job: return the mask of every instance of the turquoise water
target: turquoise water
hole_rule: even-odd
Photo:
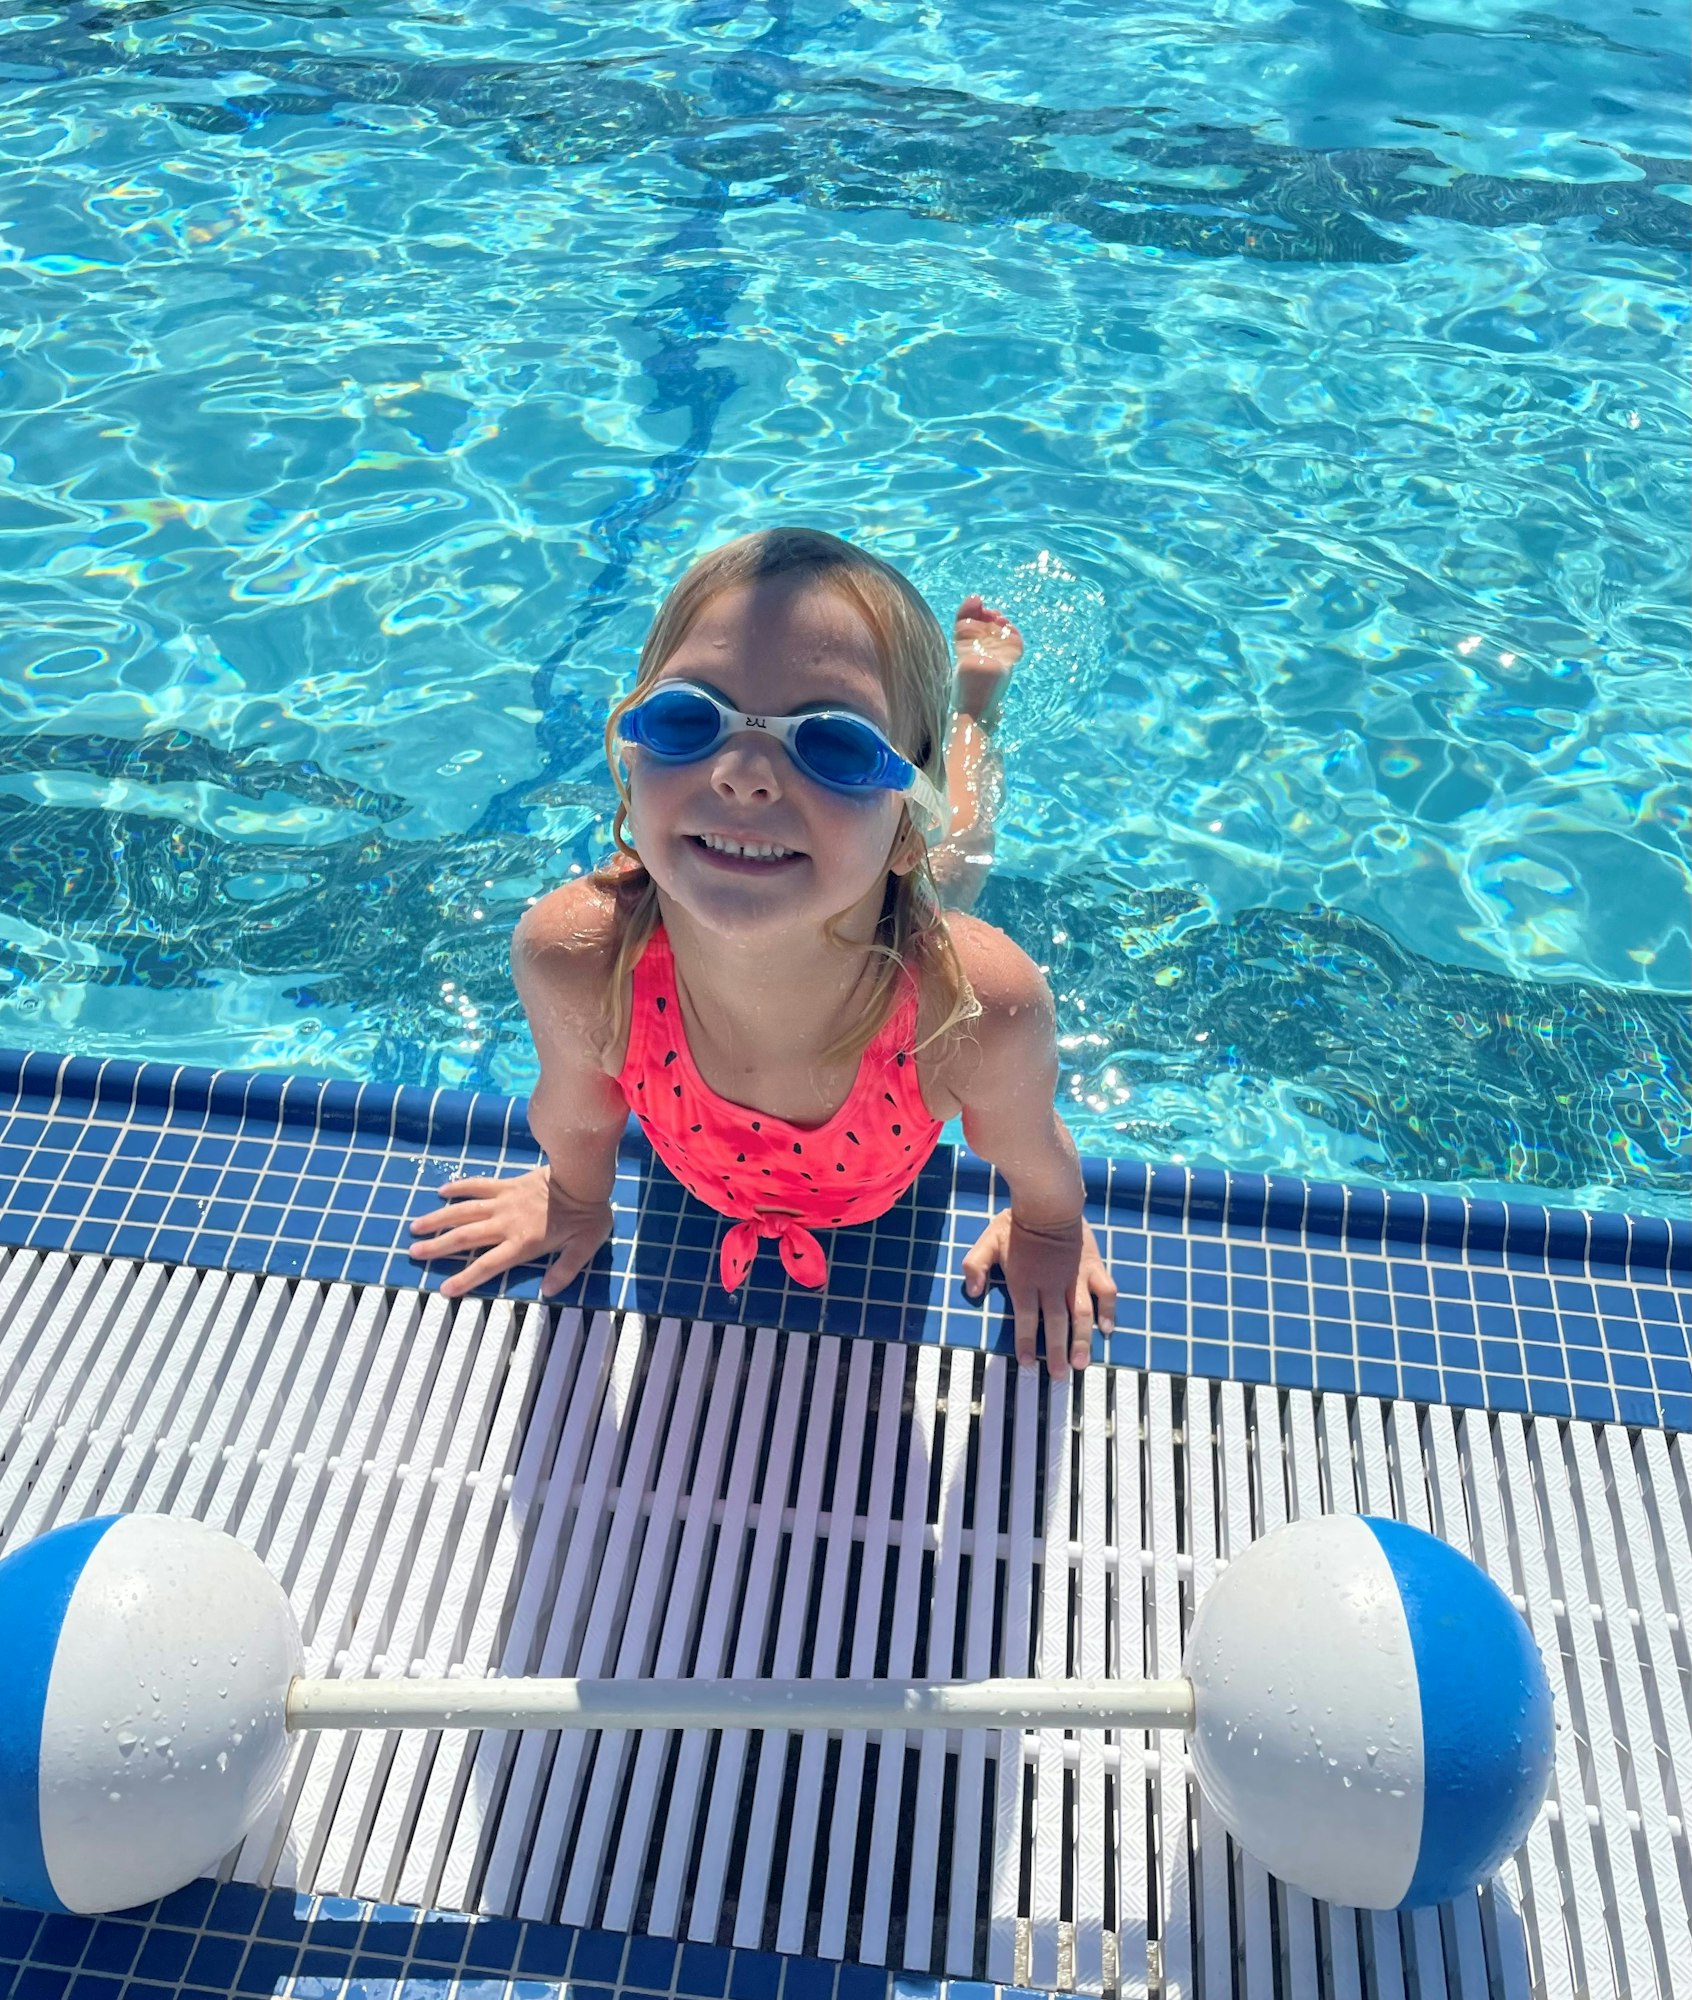
[[[784,519],[846,532],[902,566],[944,616],[974,588],[1013,613],[1030,641],[1001,732],[1009,767],[997,865],[979,906],[1048,967],[1061,1012],[1064,1108],[1085,1150],[1680,1214],[1689,1196],[1686,261],[1691,199],[1683,7],[1566,0],[911,4],[487,5],[37,5],[0,21],[0,1041],[35,1047],[524,1091],[534,1072],[504,953],[524,903],[605,851],[611,801],[598,732],[661,594],[697,552]]]

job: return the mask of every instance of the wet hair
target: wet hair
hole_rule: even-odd
[[[627,1027],[632,971],[659,918],[656,887],[626,836],[631,796],[615,750],[622,713],[645,696],[708,602],[726,589],[771,577],[798,574],[839,595],[859,613],[874,637],[895,745],[946,795],[945,743],[950,718],[954,670],[949,645],[935,615],[916,589],[888,563],[825,531],[784,526],[743,535],[696,560],[668,593],[642,645],[634,687],[614,705],[605,729],[606,752],[620,800],[611,831],[616,851],[589,878],[617,902],[617,941],[604,1009],[606,1047],[616,1047]],[[918,1047],[948,1037],[981,1012],[951,938],[929,858],[906,804],[899,839],[916,844],[920,859],[903,875],[890,871],[872,951],[880,961],[862,1014],[819,1058],[827,1064],[860,1056],[890,1016],[898,999],[901,968],[910,968],[924,992],[939,995],[939,1023]],[[828,941],[844,950],[853,947],[837,933],[838,916],[824,925]]]

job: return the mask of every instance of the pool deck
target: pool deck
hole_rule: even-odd
[[[1271,1882],[1211,1822],[1176,1746],[1009,1737],[888,1758],[870,1743],[653,1747],[594,1773],[564,1752],[445,1737],[301,1751],[281,1817],[221,1872],[132,1919],[44,1918],[0,1908],[0,1964],[21,2000],[297,1993],[374,2000],[613,2000],[869,2000],[942,1988],[1317,1994],[1337,1994],[1692,1993],[1692,1555],[1692,1224],[1089,1160],[1088,1213],[1120,1288],[1118,1326],[1074,1385],[1014,1369],[1004,1291],[965,1300],[958,1261],[1002,1196],[984,1162],[944,1148],[889,1216],[833,1237],[826,1293],[789,1286],[770,1245],[735,1299],[715,1284],[716,1217],[656,1166],[632,1123],[618,1166],[615,1238],[558,1304],[538,1305],[538,1266],[455,1306],[432,1295],[443,1273],[409,1260],[405,1223],[453,1173],[519,1171],[538,1157],[518,1104],[502,1098],[0,1053],[0,1521],[8,1548],[57,1521],[130,1506],[189,1512],[232,1528],[283,1574],[324,1669],[511,1671],[793,1671],[832,1642],[876,1671],[1174,1672],[1195,1597],[1233,1551],[1290,1514],[1355,1506],[1417,1520],[1471,1551],[1519,1602],[1547,1653],[1561,1722],[1554,1798],[1521,1852],[1478,1897],[1403,1921],[1326,1909]],[[975,1487],[1005,1494],[993,1566],[976,1562]],[[851,1622],[857,1574],[879,1560],[887,1597]],[[956,1626],[954,1661],[929,1668],[929,1631]],[[1064,1518],[1068,1562],[1045,1562],[1049,1522]],[[978,1846],[954,1837],[963,1798],[976,1805]],[[814,1869],[790,1852],[809,1825]]]

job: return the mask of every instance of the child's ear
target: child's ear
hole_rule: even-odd
[[[902,876],[910,872],[922,859],[925,849],[920,833],[916,829],[909,807],[903,809],[901,827],[889,856],[888,867],[893,874]]]

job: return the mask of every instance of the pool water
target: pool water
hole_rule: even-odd
[[[1064,1109],[1084,1151],[1678,1214],[1689,1194],[1687,744],[1687,24],[1683,7],[1594,0],[1233,0],[665,5],[66,4],[18,6],[0,22],[0,1042],[53,1049],[523,1092],[535,1072],[505,957],[524,904],[605,852],[612,801],[599,732],[662,593],[700,551],[749,528],[800,520],[848,534],[903,567],[945,619],[971,589],[1013,613],[1030,641],[1001,730],[1009,768],[997,864],[978,908],[1047,966],[1061,1011]]]

